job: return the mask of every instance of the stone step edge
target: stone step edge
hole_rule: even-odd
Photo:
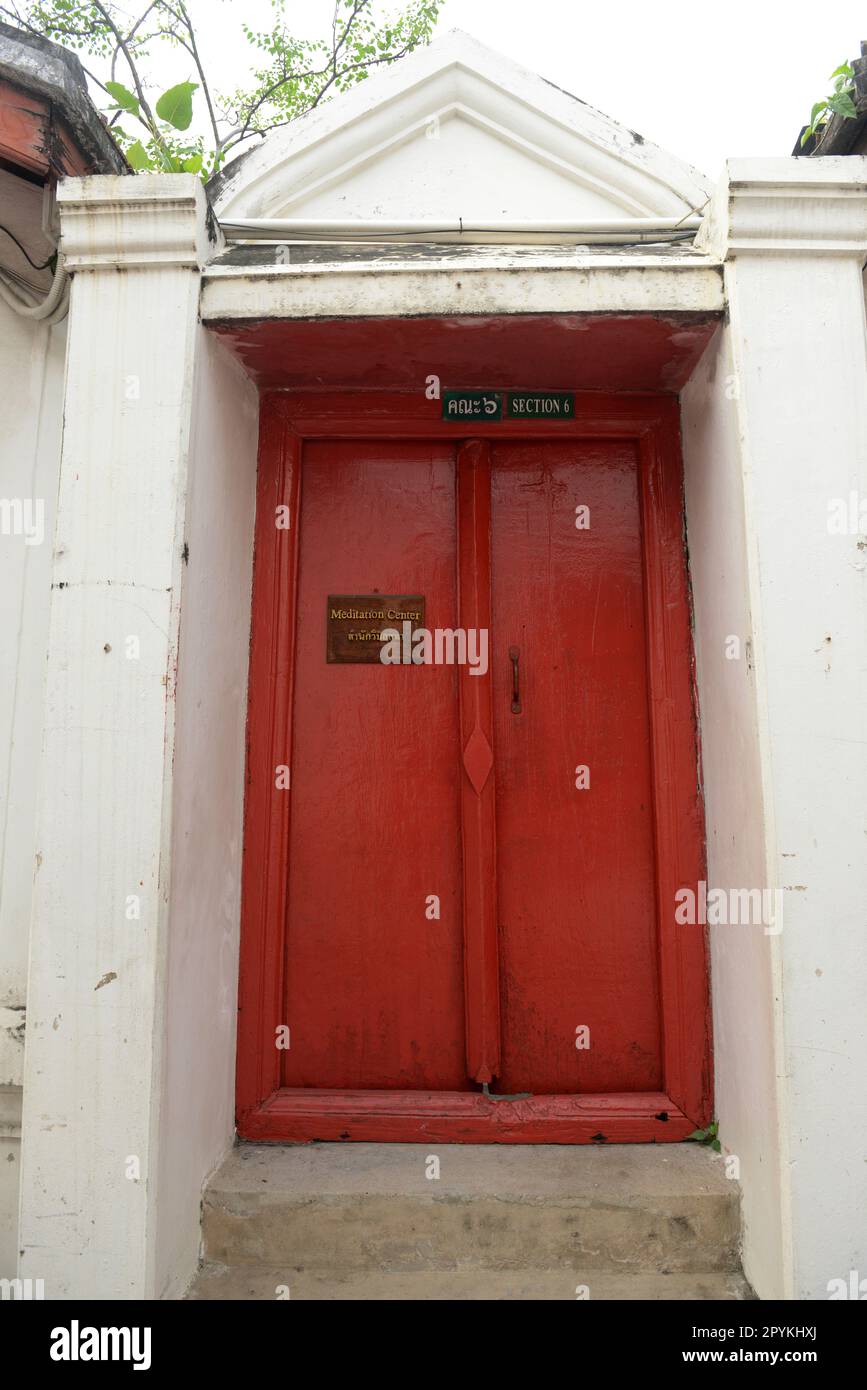
[[[485,1267],[446,1270],[380,1270],[342,1275],[263,1264],[244,1266],[204,1262],[185,1297],[192,1301],[324,1301],[343,1299],[347,1301],[500,1301],[512,1298],[545,1301],[595,1301],[611,1301],[754,1301],[755,1295],[741,1272],[695,1271],[665,1273],[658,1271],[571,1270],[540,1268],[507,1271]]]

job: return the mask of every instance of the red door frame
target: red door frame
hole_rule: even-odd
[[[244,1139],[279,1141],[327,1140],[552,1143],[678,1141],[711,1118],[712,1078],[707,950],[704,928],[675,923],[675,892],[706,877],[684,527],[678,400],[670,396],[577,394],[574,418],[566,422],[444,423],[438,402],[411,393],[265,392],[261,410],[249,689],[237,1073],[237,1126]],[[509,1102],[464,1092],[361,1092],[281,1088],[278,1037],[284,998],[287,851],[292,792],[276,789],[274,768],[291,764],[294,608],[297,577],[301,456],[306,439],[442,438],[483,439],[603,438],[635,441],[638,451],[645,582],[664,1088],[660,1092],[543,1096]],[[279,530],[274,521],[278,506],[288,506],[290,526]]]

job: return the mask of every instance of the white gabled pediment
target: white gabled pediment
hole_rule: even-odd
[[[481,224],[506,221],[569,222],[682,216],[699,207],[710,193],[703,176],[591,107],[457,30],[450,32],[296,122],[269,135],[262,144],[227,167],[216,188],[216,209],[220,218],[297,218],[323,220],[436,220]]]

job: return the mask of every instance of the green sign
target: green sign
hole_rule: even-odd
[[[557,420],[566,420],[574,418],[574,393],[565,391],[541,392],[524,391],[508,393],[507,404],[507,419]]]
[[[442,392],[442,419],[457,422],[468,420],[499,421],[503,419],[503,395],[507,396],[505,418],[512,420],[572,420],[575,412],[574,391],[514,391],[455,390]]]
[[[499,393],[492,391],[458,390],[443,392],[441,400],[442,406],[442,419],[456,421],[477,419],[498,421],[502,418],[502,399]]]

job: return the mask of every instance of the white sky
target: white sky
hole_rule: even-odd
[[[843,61],[859,55],[861,38],[867,38],[867,9],[863,0],[833,0],[824,4],[802,0],[729,0],[724,4],[663,4],[640,0],[587,4],[577,0],[446,0],[438,29],[461,28],[557,84],[715,178],[727,156],[789,154],[813,103],[829,91],[828,75]],[[236,85],[250,65],[239,22],[268,28],[271,10],[268,0],[190,0],[207,63],[219,89]],[[301,0],[287,6],[297,33],[306,37],[328,33],[332,0]],[[179,57],[179,77],[192,77]],[[383,0],[382,14],[400,6]]]

